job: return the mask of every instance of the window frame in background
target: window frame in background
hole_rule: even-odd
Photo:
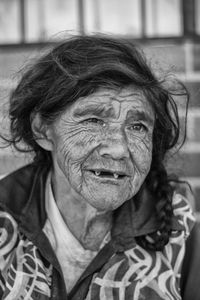
[[[149,34],[148,30],[149,26],[149,11],[147,11],[147,5],[150,1],[154,4],[161,0],[139,0],[140,6],[140,12],[139,12],[141,20],[140,29],[140,33],[136,35],[130,34],[123,34],[123,37],[142,40],[169,38],[177,39],[181,39],[186,37],[191,38],[200,38],[200,22],[197,14],[200,15],[200,0],[167,0],[170,1],[179,1],[180,10],[180,14],[179,19],[181,29],[178,34],[164,34],[154,31],[153,33]],[[19,29],[19,37],[17,41],[1,43],[0,46],[6,45],[7,44],[11,45],[12,44],[18,45],[25,44],[47,44],[50,42],[56,42],[56,39],[48,38],[50,37],[45,38],[45,34],[39,38],[34,40],[30,40],[27,35],[27,25],[26,6],[28,2],[27,0],[14,0],[18,1],[19,9],[19,19],[20,21],[18,25]],[[86,7],[85,5],[87,1],[83,0],[73,0],[76,2],[77,6],[76,10],[77,22],[76,32],[78,33],[83,35],[87,33],[86,18]],[[156,13],[154,16],[154,22],[156,22]],[[104,0],[91,0],[94,1],[106,1]],[[40,6],[43,0],[40,0]],[[73,35],[75,32],[72,32]],[[42,10],[40,13],[42,14]]]

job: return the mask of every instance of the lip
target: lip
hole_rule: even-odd
[[[121,176],[127,177],[131,177],[131,174],[130,174],[126,171],[115,169],[114,171],[114,169],[98,168],[91,168],[89,169],[89,168],[85,170],[91,172],[96,173],[94,172],[106,173],[117,174]]]
[[[111,176],[110,177],[96,176],[95,173],[88,170],[87,173],[88,173],[87,177],[88,177],[95,181],[99,184],[100,183],[105,184],[120,185],[125,182],[127,181],[128,177],[126,176],[121,177],[117,178],[117,179]]]
[[[123,172],[120,171],[121,175],[117,174],[117,176],[114,175],[114,172],[112,176],[112,172],[109,170],[108,172],[108,169],[104,169],[100,168],[102,169],[92,169],[85,170],[86,172],[87,177],[95,181],[99,184],[107,184],[116,185],[118,186],[125,183],[131,177],[129,176],[128,176]],[[95,174],[96,172],[100,172],[100,171],[108,173],[109,171],[109,174]],[[102,171],[103,170],[105,171]]]

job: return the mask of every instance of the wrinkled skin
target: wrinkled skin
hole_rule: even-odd
[[[59,176],[63,180],[67,196],[80,198],[80,202],[85,202],[97,210],[102,212],[111,211],[117,208],[136,194],[144,181],[149,171],[152,158],[152,139],[155,117],[153,109],[143,93],[134,87],[128,87],[121,90],[106,89],[102,89],[87,97],[79,99],[69,107],[51,127],[51,138],[53,142],[53,149],[52,154],[54,165],[54,177]]]

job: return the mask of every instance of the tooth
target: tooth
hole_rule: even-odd
[[[95,171],[95,175],[98,176],[100,175],[100,171]]]
[[[118,179],[119,175],[115,173],[113,175],[115,179]]]

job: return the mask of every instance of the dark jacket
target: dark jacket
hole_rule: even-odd
[[[51,299],[114,299],[146,299],[150,300],[167,299],[181,299],[179,288],[182,259],[184,255],[185,239],[188,235],[194,221],[190,207],[184,197],[175,194],[173,201],[174,209],[174,216],[172,224],[172,236],[169,243],[165,247],[163,251],[151,252],[138,246],[134,237],[154,232],[159,229],[154,215],[152,203],[148,198],[144,197],[144,202],[136,209],[134,203],[130,200],[115,211],[113,226],[111,233],[111,241],[103,247],[82,275],[71,292],[67,295],[61,268],[49,242],[48,238],[43,231],[46,220],[45,201],[45,184],[49,168],[32,164],[16,171],[0,181],[0,225],[1,229],[0,250],[0,299],[6,299],[6,295],[13,299],[38,299],[42,300]],[[186,276],[183,283],[188,285],[183,293],[188,294],[189,284]],[[195,299],[185,297],[184,300]]]

